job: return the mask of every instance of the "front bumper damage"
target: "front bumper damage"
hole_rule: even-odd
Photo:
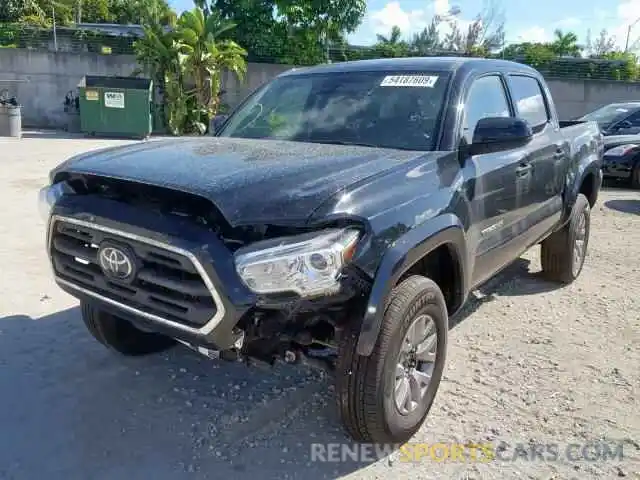
[[[361,317],[370,283],[352,268],[346,268],[341,281],[341,291],[331,295],[310,299],[279,295],[257,295],[246,286],[237,273],[233,252],[210,229],[183,218],[164,215],[142,208],[88,195],[70,195],[60,199],[52,208],[47,237],[47,247],[55,280],[63,290],[82,301],[90,302],[98,308],[129,321],[140,329],[169,336],[210,357],[239,355],[269,362],[276,358],[308,355],[326,355],[325,348],[335,348],[336,333],[348,322]],[[116,247],[134,259],[135,276],[125,281],[108,277],[99,255],[106,245]]]
[[[235,271],[232,254],[225,245],[205,228],[182,219],[165,216],[105,199],[86,196],[69,196],[61,199],[52,210],[47,233],[47,248],[56,283],[66,292],[82,301],[91,302],[98,307],[130,321],[141,329],[167,335],[187,343],[217,350],[236,348],[241,344],[244,333],[235,327],[256,302],[256,296],[243,284]],[[123,282],[106,275],[98,257],[99,249],[105,242],[131,254],[136,270],[135,279]]]

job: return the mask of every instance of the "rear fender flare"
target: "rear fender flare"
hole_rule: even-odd
[[[455,294],[460,296],[461,302],[465,299],[468,288],[466,249],[466,241],[463,227],[459,219],[454,214],[447,214],[435,218],[418,226],[401,236],[395,243],[384,255],[378,269],[370,292],[363,319],[357,345],[357,355],[368,356],[373,352],[381,327],[389,294],[402,275],[427,254],[442,245],[446,244],[451,245],[454,251],[452,253],[457,260],[458,267],[459,291]]]
[[[589,174],[593,174],[593,183],[592,188],[595,193],[595,198],[597,199],[602,183],[603,175],[599,164],[595,158],[593,161],[584,164],[580,166],[575,177],[575,179],[566,191],[566,196],[564,202],[564,208],[562,218],[560,225],[564,225],[570,220],[573,207],[577,199],[582,184]]]

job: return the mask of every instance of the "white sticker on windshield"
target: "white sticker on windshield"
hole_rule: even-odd
[[[617,112],[621,112],[625,113],[629,111],[628,110],[623,108],[617,108],[616,110]]]
[[[397,75],[395,76],[386,76],[381,82],[380,86],[405,87],[412,87],[433,88],[435,85],[439,77],[435,76],[415,75]]]

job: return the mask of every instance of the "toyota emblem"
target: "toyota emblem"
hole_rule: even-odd
[[[98,257],[100,265],[105,274],[113,278],[120,280],[125,280],[132,276],[134,272],[134,262],[127,253],[121,249],[113,246],[105,246],[98,252]]]

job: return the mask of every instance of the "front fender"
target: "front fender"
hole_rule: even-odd
[[[460,280],[459,294],[464,298],[468,289],[468,281],[466,267],[466,242],[463,225],[454,214],[447,214],[435,218],[418,226],[401,236],[384,255],[376,274],[370,293],[361,328],[357,346],[357,354],[363,356],[368,356],[372,353],[381,327],[386,305],[390,292],[404,273],[427,254],[442,245],[447,244],[451,245],[459,267],[457,273]]]

